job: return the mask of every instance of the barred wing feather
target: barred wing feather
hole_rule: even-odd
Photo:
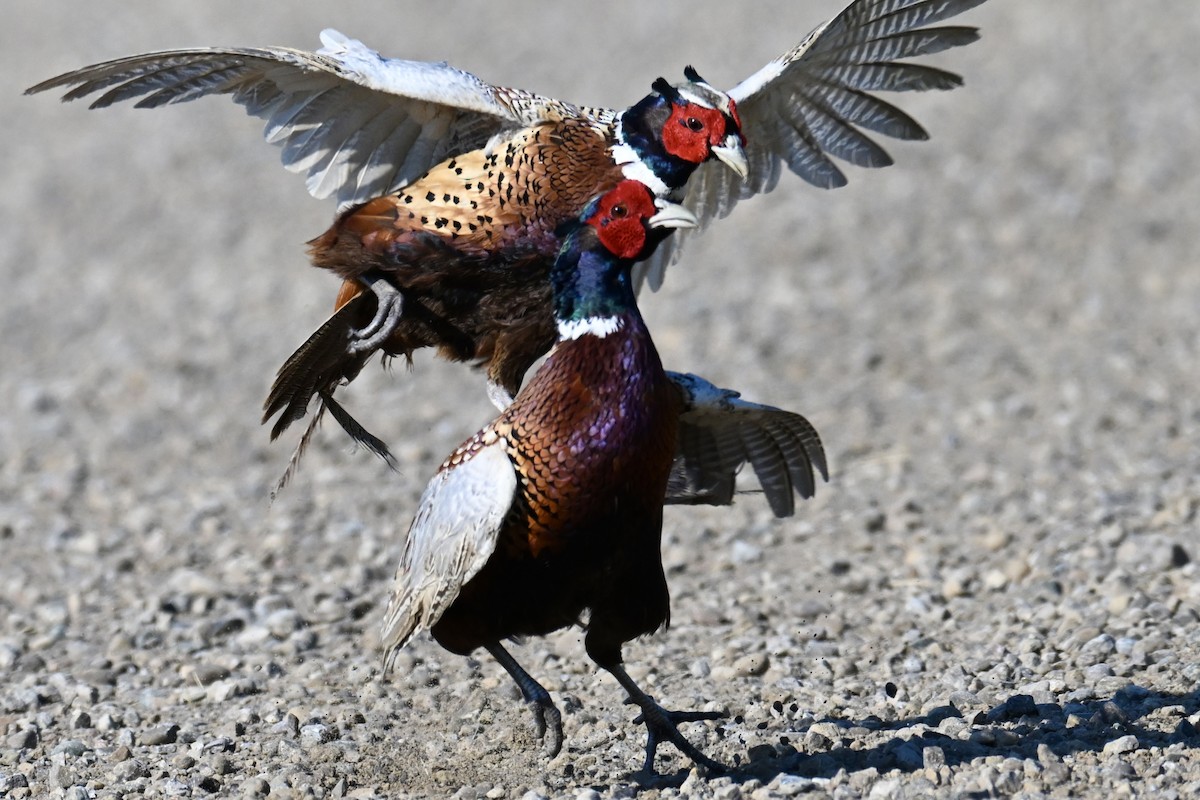
[[[527,92],[494,86],[445,63],[385,58],[362,43],[329,29],[321,33],[323,48],[314,53],[288,48],[205,48],[159,51],[100,63],[52,78],[28,89],[27,93],[70,87],[63,100],[73,100],[100,93],[90,106],[97,109],[137,98],[136,107],[149,108],[225,93],[252,115],[266,120],[264,137],[282,148],[281,160],[290,171],[306,174],[309,191],[318,198],[334,196],[341,208],[393,191],[418,177],[434,165],[456,154],[482,147],[498,132],[577,114],[610,115],[605,109],[585,109]]]
[[[729,91],[741,114],[749,172],[743,180],[721,164],[703,163],[688,182],[684,204],[701,220],[699,228],[675,233],[634,271],[638,285],[645,279],[655,291],[685,242],[711,220],[727,216],[739,200],[774,189],[785,167],[819,188],[838,188],[848,180],[833,158],[865,168],[889,166],[893,159],[867,132],[904,140],[926,140],[927,133],[912,117],[870,92],[944,90],[962,85],[961,77],[941,69],[901,61],[968,44],[979,38],[975,28],[954,26],[929,27],[981,4],[985,0],[857,0],[828,22],[814,30],[798,46],[770,62]]]
[[[817,432],[803,416],[780,409],[742,400],[738,392],[720,388],[695,375],[668,373],[684,397],[685,409],[680,418],[678,444],[667,493],[667,503],[722,505],[731,505],[735,493],[737,472],[748,462],[752,465],[774,514],[780,518],[794,514],[794,495],[810,498],[815,492],[814,468],[827,480],[828,474],[824,451]]]

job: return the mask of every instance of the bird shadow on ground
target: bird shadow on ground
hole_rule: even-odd
[[[1070,695],[1081,699],[1038,704],[1030,694],[1015,694],[989,709],[965,712],[949,703],[922,714],[886,721],[872,715],[861,719],[821,718],[787,734],[801,740],[792,744],[761,744],[749,747],[747,758],[721,774],[697,775],[698,779],[726,776],[739,785],[755,779],[766,785],[782,777],[789,793],[821,788],[842,771],[850,775],[873,769],[880,775],[896,770],[907,774],[932,769],[931,781],[945,785],[950,779],[949,769],[993,756],[1037,760],[1046,771],[1070,769],[1061,759],[1078,752],[1104,752],[1108,744],[1132,736],[1115,750],[1118,754],[1178,744],[1200,748],[1200,732],[1189,718],[1200,713],[1200,688],[1190,693],[1161,693],[1130,684],[1105,699],[1080,690]],[[602,794],[620,786],[623,797],[654,789],[679,788],[692,777],[691,767],[651,775],[641,770],[619,773],[606,782],[574,784],[573,769],[558,778],[543,776],[551,790],[562,793],[589,786]],[[429,779],[417,765],[426,763],[411,739],[406,750],[387,737],[371,773],[385,776],[407,775],[394,786]],[[494,780],[492,767],[486,766],[476,775],[457,774],[443,787]],[[535,749],[526,767],[534,774],[544,765]],[[513,753],[505,749],[504,759],[513,759]]]
[[[1181,744],[1200,747],[1200,733],[1189,718],[1200,711],[1200,690],[1187,693],[1160,693],[1130,684],[1109,697],[1062,703],[1036,703],[1031,695],[1015,694],[990,709],[965,714],[950,703],[922,715],[888,722],[872,716],[859,720],[825,718],[809,725],[800,751],[788,745],[760,745],[750,748],[749,759],[727,773],[737,782],[757,779],[766,783],[781,775],[817,781],[831,778],[844,769],[849,773],[874,768],[881,774],[896,769],[906,773],[931,768],[934,772],[989,756],[1039,760],[1045,768],[1066,768],[1060,757],[1083,751],[1103,752],[1108,744],[1129,736],[1135,737],[1116,748],[1116,753]],[[914,729],[911,735],[896,735],[871,746],[854,748],[856,740],[878,737],[871,734]],[[1145,724],[1146,718],[1166,708],[1158,727]],[[836,740],[827,734],[832,726],[841,734]],[[951,718],[962,722],[946,724]],[[820,732],[812,731],[821,722]]]

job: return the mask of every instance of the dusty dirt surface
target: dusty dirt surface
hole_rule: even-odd
[[[851,170],[849,188],[821,192],[792,177],[713,228],[643,305],[667,364],[810,416],[826,440],[834,476],[792,519],[775,521],[755,494],[730,509],[670,509],[663,538],[674,604],[671,629],[626,647],[631,673],[668,706],[727,709],[723,723],[686,725],[690,739],[735,771],[706,777],[664,746],[658,782],[638,777],[644,737],[615,682],[586,661],[576,629],[513,648],[563,708],[567,746],[548,761],[531,736],[527,712],[497,664],[447,655],[425,636],[404,651],[396,676],[383,679],[377,635],[396,559],[419,492],[444,454],[491,415],[479,374],[422,356],[411,371],[370,369],[344,400],[400,457],[398,475],[326,426],[295,483],[271,506],[267,491],[286,463],[291,442],[269,445],[258,410],[274,370],[329,310],[336,281],[307,266],[302,246],[332,219],[260,139],[261,124],[222,98],[149,112],[121,108],[100,112],[19,93],[38,80],[97,60],[166,47],[207,44],[316,46],[319,30],[332,25],[394,56],[446,60],[489,79],[581,102],[626,105],[690,63],[716,85],[733,85],[838,9],[838,0],[744,3],[469,4],[465,3],[166,3],[24,3],[9,12],[0,81],[3,247],[0,264],[0,797],[641,797],[1196,796],[1200,791],[1200,582],[1200,400],[1199,104],[1195,96],[1200,7],[1192,0],[1138,4],[996,0],[962,18],[984,30],[982,42],[937,58],[968,80],[952,94],[899,98],[931,130],[931,142],[889,146],[898,164],[884,171]]]

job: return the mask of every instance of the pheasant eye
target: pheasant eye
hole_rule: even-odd
[[[622,204],[615,204],[610,210],[610,216],[614,218],[621,218],[626,216],[627,212],[626,206]]]
[[[689,117],[686,122],[687,127],[694,132],[698,132],[704,129],[704,125],[700,120],[695,117]]]

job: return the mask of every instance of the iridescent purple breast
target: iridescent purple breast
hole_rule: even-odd
[[[522,499],[518,504],[525,524],[511,526],[510,546],[527,547],[533,554],[562,548],[573,536],[623,523],[621,518],[661,507],[674,452],[680,397],[663,372],[659,356],[639,317],[622,317],[619,329],[603,337],[588,334],[561,342],[495,427],[509,442],[509,452],[520,474]]]

